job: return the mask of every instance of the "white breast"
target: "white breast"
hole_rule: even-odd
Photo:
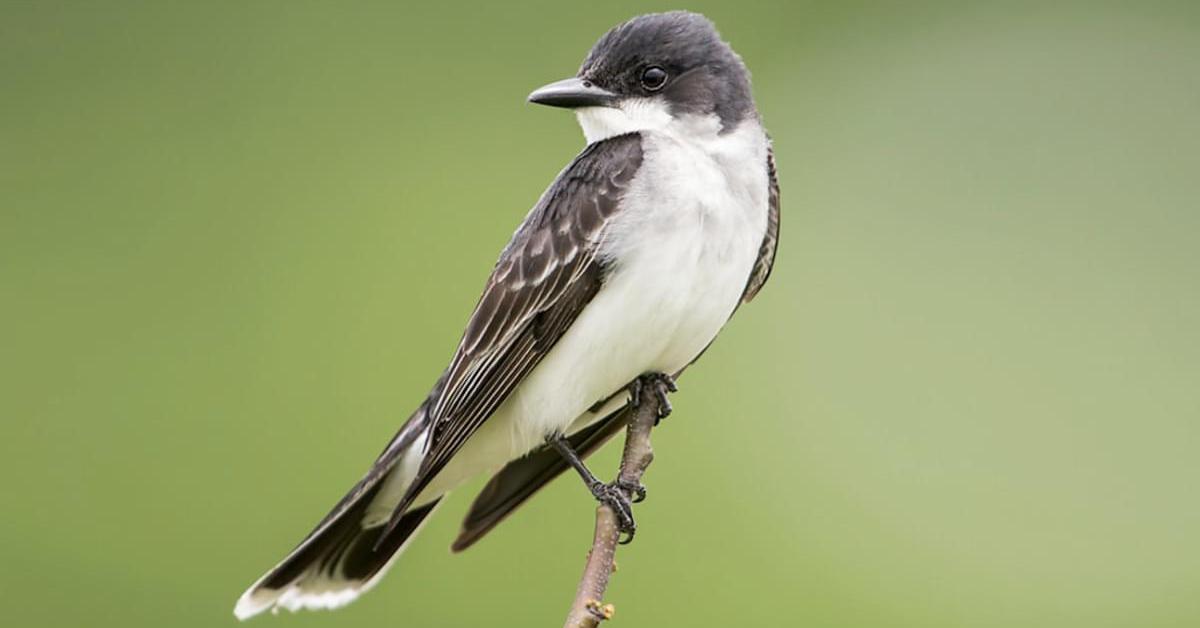
[[[767,210],[766,143],[758,123],[747,122],[744,127],[725,135],[687,135],[658,132],[645,133],[643,167],[625,201],[628,207],[617,218],[604,253],[613,263],[609,284],[625,305],[641,311],[642,336],[649,345],[661,349],[644,369],[672,372],[686,365],[713,339],[737,305],[754,262],[765,231]]]
[[[643,162],[600,249],[600,256],[610,267],[602,288],[551,351],[470,440],[426,492],[432,498],[471,475],[498,466],[542,444],[548,433],[565,431],[595,417],[588,409],[646,371],[672,373],[688,365],[715,337],[738,305],[766,229],[768,188],[766,136],[756,120],[746,120],[736,129],[721,135],[716,119],[695,118],[643,131]]]
[[[556,346],[513,397],[525,416],[515,427],[536,442],[545,432],[564,429],[579,413],[646,371],[674,372],[687,365],[712,341],[738,304],[766,229],[767,203],[766,138],[756,120],[748,120],[737,129],[721,135],[716,119],[698,118],[679,122],[678,126],[643,131],[643,164],[622,202],[622,208],[607,231],[600,255],[610,266],[604,286]]]

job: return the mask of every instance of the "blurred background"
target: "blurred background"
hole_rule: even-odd
[[[1194,3],[852,3],[790,1],[687,4],[711,16],[753,70],[758,104],[775,139],[783,191],[782,245],[772,281],[683,380],[674,415],[659,431],[636,543],[622,550],[610,597],[618,626],[1194,626],[1200,624],[1200,71],[1200,11]],[[632,15],[679,5],[635,3],[6,2],[0,8],[0,466],[5,482],[0,551],[5,626],[231,626],[235,597],[299,540],[361,473],[444,367],[497,253],[543,188],[583,144],[572,115],[524,104],[530,89],[574,72],[588,47],[607,28]],[[559,626],[573,594],[591,534],[593,503],[576,482],[558,482],[469,552],[451,557],[447,546],[482,479],[457,492],[377,590],[340,612],[258,618],[259,626]],[[611,475],[617,452],[606,451],[595,467]]]

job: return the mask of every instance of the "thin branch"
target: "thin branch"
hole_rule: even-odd
[[[602,504],[597,507],[594,536],[591,550],[564,628],[595,628],[601,621],[611,618],[614,610],[613,605],[603,602],[604,595],[615,566],[615,553],[621,535],[616,514],[609,505]],[[653,459],[650,434],[659,417],[660,400],[653,386],[642,386],[632,418],[628,424],[618,479],[621,486],[639,486],[641,478]]]

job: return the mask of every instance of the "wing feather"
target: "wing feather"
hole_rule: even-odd
[[[767,227],[756,262],[748,279],[742,298],[742,303],[747,303],[753,299],[765,284],[769,277],[773,266],[778,245],[780,222],[780,193],[773,150],[770,146],[768,150],[767,165],[769,180],[768,203],[768,220]]]
[[[423,462],[413,482],[395,510],[389,526],[394,525],[413,500],[543,358],[598,291],[604,278],[604,264],[596,257],[607,228],[642,161],[641,135],[629,134],[590,144],[560,175],[540,199],[503,252],[486,285],[447,372],[443,390],[431,407],[430,419],[434,427]]]

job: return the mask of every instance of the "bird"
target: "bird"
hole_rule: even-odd
[[[528,102],[574,111],[586,144],[543,193],[500,254],[447,368],[429,393],[353,487],[291,552],[262,576],[238,600],[233,613],[243,620],[265,611],[337,608],[349,603],[377,584],[451,490],[477,475],[493,474],[471,505],[451,550],[461,551],[478,541],[547,483],[574,467],[598,501],[612,505],[628,540],[636,528],[630,503],[644,488],[602,484],[582,461],[620,431],[630,418],[639,386],[650,385],[664,403],[678,376],[703,353],[739,307],[755,298],[771,274],[779,239],[779,194],[773,149],[756,106],[746,65],[706,17],[693,12],[676,11],[635,16],[605,32],[591,48],[575,76],[540,87],[528,95]]]

